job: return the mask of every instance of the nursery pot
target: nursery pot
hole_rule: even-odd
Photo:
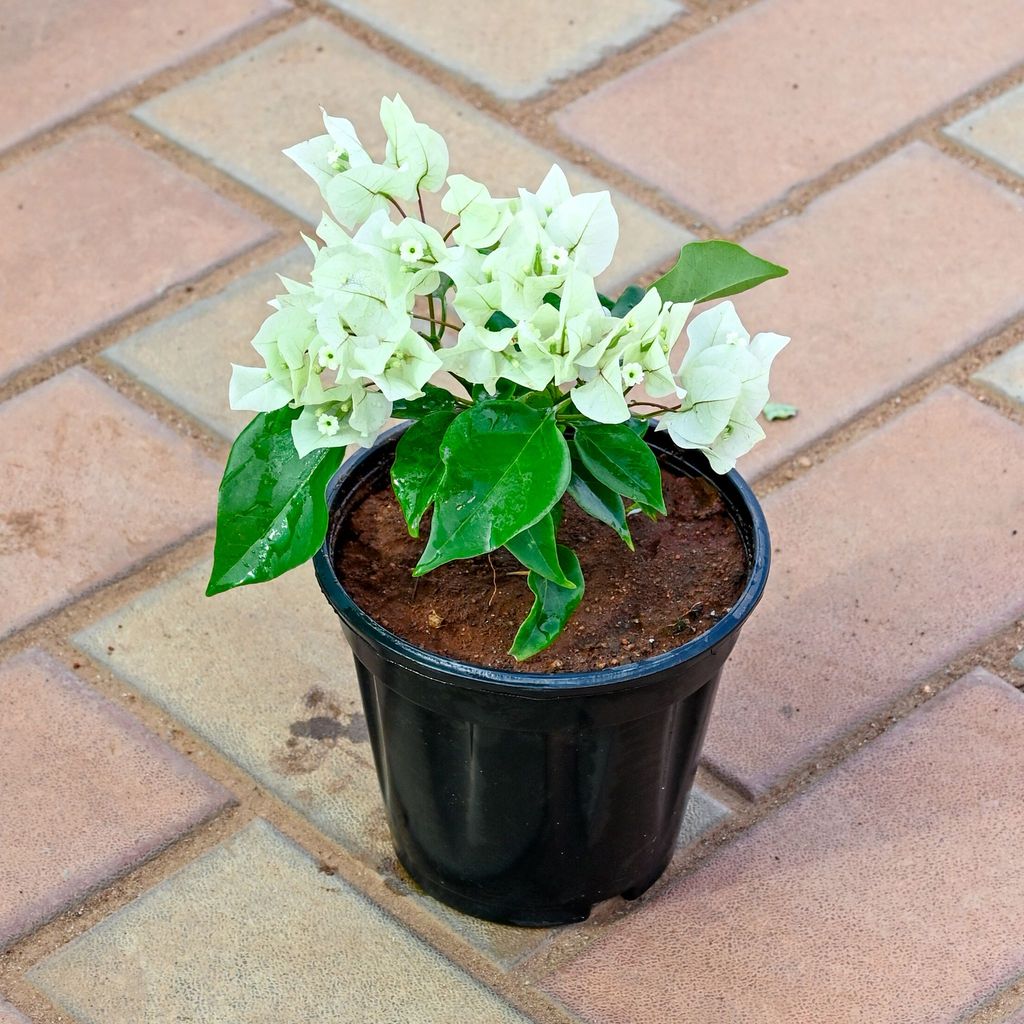
[[[706,478],[720,492],[738,528],[746,550],[748,576],[739,599],[711,629],[667,653],[597,671],[541,674],[492,669],[437,655],[403,640],[365,614],[344,590],[333,567],[333,552],[348,514],[363,496],[386,479],[403,426],[345,462],[329,488],[330,527],[314,563],[320,586],[339,617],[353,654],[379,781],[396,852],[405,869],[427,893],[461,911],[493,921],[526,926],[548,926],[586,919],[595,903],[617,895],[637,898],[661,875],[672,857],[721,673],[742,626],[761,596],[769,570],[769,537],[760,505],[739,474],[714,475],[701,453],[680,451],[663,435],[651,432],[648,440],[666,471]]]

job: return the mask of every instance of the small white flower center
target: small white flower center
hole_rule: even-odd
[[[410,239],[401,243],[399,251],[402,261],[406,263],[414,263],[422,259],[424,254],[424,248],[421,241],[414,239]]]
[[[317,360],[321,367],[334,370],[338,369],[339,362],[336,350],[333,347],[325,346],[318,351]]]
[[[337,417],[328,413],[321,413],[317,418],[317,426],[320,433],[325,436],[332,436],[337,434],[340,428],[339,421]]]
[[[544,254],[544,259],[547,264],[556,270],[565,266],[568,260],[568,253],[566,249],[559,246],[553,245],[548,248]]]
[[[636,362],[631,362],[623,365],[622,372],[622,379],[627,385],[631,387],[641,382],[644,378],[644,372],[641,364]]]
[[[333,170],[340,171],[345,169],[345,166],[348,162],[348,151],[336,146],[326,154],[326,160],[328,164]]]
[[[730,331],[726,334],[725,341],[727,344],[742,345],[746,344],[746,340],[742,334],[736,331]]]

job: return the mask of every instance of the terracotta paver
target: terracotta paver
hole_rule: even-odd
[[[241,29],[287,7],[281,0],[219,0],[215,5],[198,0],[175,0],[174,4],[140,5],[130,0],[51,0],[45,3],[5,3],[0,42],[0,94],[8,98],[0,109],[0,149],[42,130],[154,72],[197,53]]]
[[[259,820],[35,967],[28,977],[83,1024],[165,1024],[169,1021],[200,1020],[207,1024],[237,1024],[242,1021],[282,1024],[335,1024],[379,1021],[391,1024],[449,1024],[457,1019],[482,1024],[525,1024],[524,1018],[415,937],[337,877],[324,874],[307,854],[263,821]]]
[[[1024,404],[1024,344],[1019,344],[997,358],[973,375],[973,379],[985,384],[1014,401]]]
[[[300,250],[274,259],[234,282],[217,294],[187,306],[180,311],[137,332],[105,351],[104,355],[226,438],[233,439],[252,417],[253,413],[231,411],[227,402],[231,362],[258,366],[259,359],[249,343],[265,318],[273,312],[266,302],[284,290],[276,275],[308,278],[313,259],[304,245]]]
[[[452,170],[487,182],[494,195],[513,194],[519,185],[537,186],[553,162],[560,162],[578,191],[605,188],[600,182],[535,146],[492,119],[396,65],[329,25],[312,19],[269,40],[237,58],[141,106],[137,117],[310,222],[318,222],[323,203],[314,183],[279,151],[303,138],[323,133],[318,106],[352,120],[366,145],[383,151],[383,134],[378,117],[381,96],[402,92],[418,118],[445,134],[452,160]],[[623,196],[616,197],[623,241],[609,279],[614,284],[627,283],[644,271],[668,262],[690,235]]]
[[[946,387],[765,500],[764,507],[772,533],[773,573],[763,601],[745,628],[723,678],[706,748],[708,763],[752,793],[762,792],[825,744],[866,720],[929,673],[1024,613],[1024,490],[1013,467],[1024,466],[1024,430],[960,391]]]
[[[334,6],[357,17],[449,69],[466,76],[504,99],[520,99],[533,95],[556,81],[589,67],[607,53],[622,48],[652,32],[682,13],[683,8],[670,0],[621,0],[613,4],[588,5],[576,2],[554,6],[541,0],[529,0],[514,4],[478,4],[468,19],[465,6],[456,0],[435,2],[419,16],[409,17],[410,9],[400,0],[329,0]]]
[[[957,1020],[1024,970],[1024,864],[1020,856],[1024,806],[1018,797],[1024,784],[1024,697],[998,679],[979,669],[839,767],[818,785],[725,848],[692,875],[610,932],[604,940],[550,980],[547,987],[591,1024],[685,1022],[692,1024],[928,1024]]]
[[[4,225],[4,244],[0,251],[0,289],[4,310],[4,329],[0,336],[0,377],[76,340],[156,298],[172,287],[226,260],[268,236],[269,228],[182,172],[105,127],[89,129],[0,173],[0,217]]]
[[[0,948],[146,859],[225,806],[231,799],[230,794],[161,742],[129,714],[94,693],[59,663],[40,651],[28,651],[0,665],[0,871]]]
[[[968,347],[1024,311],[1024,293],[1017,282],[1024,279],[1024,201],[924,144],[914,143],[816,200],[800,216],[784,219],[744,241],[752,250],[794,269],[789,277],[737,298],[737,307],[751,330],[783,330],[794,339],[789,349],[780,355],[772,371],[772,396],[799,407],[798,417],[768,426],[769,439],[740,462],[741,472],[751,477],[779,463],[797,450]],[[956,245],[949,244],[948,210],[957,209]]]
[[[568,107],[557,121],[568,135],[726,229],[781,196],[794,186],[814,178],[1019,61],[1024,48],[1024,26],[1017,0],[993,0],[981,6],[958,0],[920,0],[894,5],[887,0],[850,0],[838,6],[810,0],[763,0],[609,83]]]
[[[31,1024],[24,1016],[12,1006],[0,999],[0,1024]]]
[[[209,565],[204,562],[77,635],[76,643],[191,728],[333,838],[388,876],[395,872],[394,861],[350,654],[336,619],[308,570],[298,570],[268,585],[247,587],[209,599],[202,596]],[[531,929],[505,928],[459,915],[424,897],[434,912],[497,963],[509,964],[537,945],[545,934]],[[679,843],[692,842],[727,816],[728,810],[711,796],[697,789],[688,808]]]
[[[0,404],[0,478],[5,482],[0,491],[0,636],[58,607],[212,521],[221,468],[170,429],[77,367]]]
[[[945,129],[946,133],[986,157],[1000,164],[1017,174],[1024,176],[1024,84],[996,98]]]

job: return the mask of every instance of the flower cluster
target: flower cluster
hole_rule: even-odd
[[[252,343],[265,366],[232,368],[231,408],[268,412],[288,406],[302,411],[291,423],[292,438],[300,457],[320,448],[371,444],[392,415],[394,402],[416,400],[432,376],[444,370],[468,390],[475,384],[493,396],[503,379],[527,391],[543,392],[572,415],[607,425],[631,419],[631,390],[641,384],[648,398],[664,400],[659,424],[680,447],[703,449],[715,471],[724,472],[764,434],[756,420],[768,399],[768,373],[773,358],[789,339],[769,333],[750,338],[730,301],[704,311],[685,326],[694,303],[665,301],[653,287],[634,305],[619,309],[600,296],[594,280],[610,265],[618,238],[618,220],[607,192],[573,195],[561,169],[554,165],[535,193],[521,189],[515,198],[493,198],[485,186],[461,174],[448,175],[448,152],[441,135],[416,120],[399,96],[381,101],[381,120],[387,139],[383,163],[374,163],[349,121],[324,114],[326,133],[284,152],[317,182],[331,215],[324,215],[316,231],[323,245],[307,238],[315,261],[308,284],[282,279],[285,290]],[[444,235],[425,221],[423,196],[448,185],[439,205],[448,218]],[[677,371],[673,354],[685,327],[689,344]],[[419,216],[408,216],[402,204],[414,204]]]

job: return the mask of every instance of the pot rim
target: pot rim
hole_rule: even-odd
[[[411,643],[384,627],[358,606],[343,587],[334,568],[331,555],[336,533],[335,512],[346,486],[369,459],[375,459],[383,447],[396,440],[410,424],[403,422],[382,433],[372,447],[361,449],[345,460],[326,488],[330,522],[325,540],[312,559],[320,588],[345,625],[407,667],[438,680],[470,689],[507,690],[540,697],[554,693],[592,689],[627,689],[682,666],[716,647],[740,628],[762,597],[770,565],[770,538],[763,510],[749,485],[735,469],[724,475],[713,472],[701,451],[657,447],[676,456],[717,488],[734,517],[744,513],[749,519],[749,563],[746,583],[739,597],[727,613],[712,628],[673,649],[632,662],[584,672],[553,672],[541,673],[492,668],[441,655]]]

